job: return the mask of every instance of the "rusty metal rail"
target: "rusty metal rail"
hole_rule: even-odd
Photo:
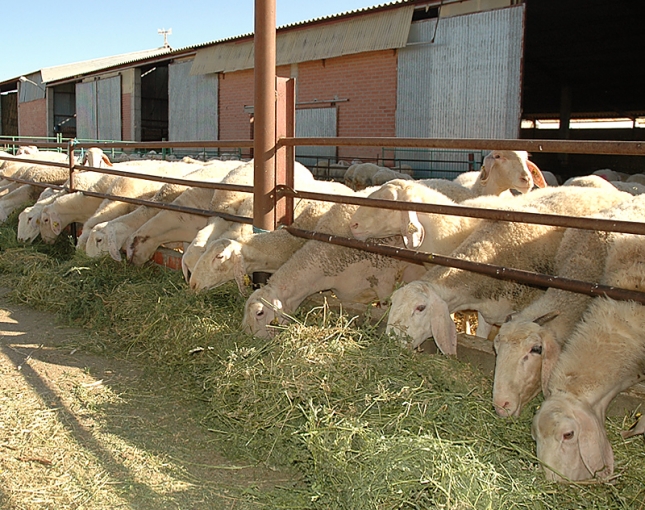
[[[491,220],[540,224],[561,227],[608,231],[636,234],[645,234],[645,223],[594,218],[558,215],[467,207],[456,205],[443,205],[413,202],[408,202],[335,195],[295,190],[282,186],[278,186],[278,195],[292,196],[296,198],[301,198],[326,201],[372,207],[377,207],[396,210],[413,210],[419,212],[464,216]]]
[[[311,137],[286,137],[278,140],[278,147],[287,146],[350,146],[424,148],[459,149],[470,150],[524,150],[535,153],[544,152],[553,153],[633,155],[645,156],[645,141],[601,141],[514,139],[499,140],[489,139],[446,139],[379,137],[337,137],[333,138]]]
[[[474,262],[453,257],[377,244],[372,244],[344,237],[303,230],[295,227],[286,227],[286,230],[294,236],[366,251],[394,258],[419,264],[433,264],[461,269],[489,276],[497,279],[516,282],[522,284],[540,287],[551,287],[592,296],[604,296],[619,300],[630,300],[645,304],[645,293],[587,282],[536,273],[527,271]]]

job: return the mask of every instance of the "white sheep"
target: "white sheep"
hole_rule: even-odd
[[[119,217],[132,212],[137,206],[131,203],[105,198],[95,212],[84,224],[82,228],[82,234],[78,237],[77,249],[85,249],[88,238],[94,226]],[[129,171],[156,176],[182,178],[195,170],[196,165],[184,162],[146,161],[118,164],[117,166]],[[142,199],[150,199],[163,187],[163,183],[154,180],[142,179],[131,177],[121,177],[115,181],[108,191],[109,195]],[[208,168],[218,176],[223,177],[235,164],[220,161],[216,164],[209,164]]]
[[[602,177],[598,175],[585,175],[579,176],[572,177],[566,180],[562,186],[565,186],[592,187],[609,190],[616,189],[609,181]]]
[[[45,188],[41,193],[34,205],[25,208],[19,215],[17,233],[17,239],[19,242],[30,243],[37,238],[40,233],[40,218],[42,210],[45,205],[53,202],[56,198],[64,193],[64,190],[59,190],[52,188]]]
[[[203,253],[193,268],[188,281],[192,290],[199,292],[214,288],[234,279],[241,293],[245,292],[244,276],[256,272],[273,273],[287,261],[291,255],[305,244],[306,239],[293,236],[285,229],[278,229],[273,231],[260,233],[236,239],[221,238],[208,243]],[[333,206],[330,202],[300,200],[294,208],[294,221],[292,226],[306,230],[313,230],[323,214]]]
[[[367,162],[369,163],[356,163],[349,166],[344,175],[344,181],[347,186],[355,190],[361,190],[371,186],[381,185],[388,181],[395,179],[412,179],[411,175]]]
[[[246,301],[242,328],[247,332],[265,338],[273,335],[275,330],[272,326],[274,319],[283,324],[288,320],[288,315],[295,311],[305,298],[320,291],[331,290],[342,303],[371,303],[377,300],[383,304],[398,283],[414,280],[426,272],[424,267],[377,254],[313,240],[309,240],[284,263],[270,278],[267,285],[255,291]],[[350,233],[348,223],[357,206],[343,204],[334,204],[318,223],[315,230],[320,232],[348,237]],[[363,196],[369,193],[369,189],[363,192]]]
[[[162,244],[169,242],[192,242],[198,232],[208,224],[208,217],[171,211],[162,211],[149,220],[130,236],[126,242],[128,260],[136,265],[141,265],[151,258],[157,248]],[[198,188],[190,188],[175,200],[181,205],[201,209],[236,215],[237,211],[249,194],[244,192]],[[253,185],[254,165],[251,161],[242,164],[230,171],[220,182],[229,184]],[[297,162],[294,169],[294,179],[297,187],[306,182],[313,182],[313,176],[307,168]],[[218,222],[225,229],[230,225]]]
[[[537,444],[537,456],[544,468],[547,479],[558,481],[569,480],[576,481],[594,478],[605,479],[613,474],[614,465],[613,452],[604,427],[607,407],[618,393],[643,380],[645,361],[645,306],[633,301],[616,301],[602,296],[592,300],[582,320],[568,340],[551,374],[544,401],[533,419],[532,434]],[[639,235],[613,233],[601,283],[621,288],[643,291],[645,283],[645,273],[642,262],[645,257],[645,244]],[[639,195],[633,199],[636,208],[645,211],[645,197]],[[633,220],[633,210],[626,206],[624,219]]]
[[[90,232],[84,249],[89,257],[99,257],[108,252],[117,262],[121,260],[121,249],[125,250],[127,238],[147,221],[162,210],[145,205],[141,205],[131,212],[109,221],[96,224]],[[230,169],[235,167],[237,163],[220,161],[212,164],[192,165],[186,168],[192,170],[180,178],[190,181],[202,181],[209,178],[220,179],[224,177]],[[150,200],[154,202],[170,203],[188,188],[188,185],[168,183],[163,185],[160,189]],[[184,158],[183,163],[191,163]]]
[[[415,348],[432,336],[442,352],[454,354],[456,350],[456,328],[449,314],[462,310],[477,310],[489,325],[502,324],[508,315],[526,306],[538,297],[540,291],[535,288],[509,281],[499,280],[480,274],[449,267],[436,267],[428,271],[421,281],[413,282],[394,292],[386,331],[398,337],[402,345]],[[540,273],[552,274],[553,262],[563,234],[563,229],[545,225],[490,221],[486,220],[452,253],[452,257]],[[515,198],[519,202],[511,210],[581,216],[593,213],[625,200],[629,195],[617,190],[611,193],[591,188],[571,187],[546,188]]]
[[[541,171],[533,162],[528,159],[528,153],[525,151],[493,150],[484,157],[483,164],[475,179],[473,179],[473,172],[468,172],[457,177],[453,182],[472,190],[474,196],[491,195],[499,195],[508,190],[514,189],[523,194],[528,192],[535,186],[542,188],[547,186]],[[426,181],[435,181],[431,179]]]
[[[558,358],[565,339],[570,335],[592,298],[584,294],[571,292],[550,287],[541,297],[517,313],[510,316],[500,328],[494,340],[496,360],[493,394],[493,404],[499,416],[519,416],[524,406],[546,387],[551,372]],[[603,273],[610,236],[608,232],[567,228],[555,258],[555,273],[558,277],[589,282],[599,282]],[[628,198],[625,202],[592,216],[600,218],[616,218],[616,211],[620,211],[632,201]]]
[[[215,217],[209,219],[207,226],[198,233],[195,238],[186,249],[182,257],[182,269],[186,282],[190,284],[190,278],[195,266],[208,248],[210,243],[222,237],[236,239],[244,234],[245,227],[239,224],[235,226],[234,222],[228,222],[221,218]],[[351,189],[343,184],[332,181],[323,181],[304,179],[297,187],[299,191],[314,191],[318,193],[326,193],[340,195],[348,195],[354,193]],[[219,211],[230,212],[230,202],[214,195],[211,209]],[[247,212],[242,212],[239,208],[235,214],[247,217],[253,217],[253,208]],[[228,231],[227,236],[222,233]]]

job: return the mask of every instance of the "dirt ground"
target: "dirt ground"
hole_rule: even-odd
[[[10,303],[6,296],[9,289],[0,289],[0,507],[4,509],[113,509],[122,508],[145,509],[224,509],[259,508],[253,501],[253,493],[269,486],[294,486],[290,475],[255,466],[237,465],[220,457],[213,450],[211,433],[199,421],[206,411],[204,402],[187,400],[185,393],[174,387],[172,380],[132,361],[89,354],[80,348],[83,331],[57,327],[52,316]]]

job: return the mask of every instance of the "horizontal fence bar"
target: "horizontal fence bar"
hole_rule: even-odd
[[[285,137],[278,140],[278,148],[282,146],[362,146],[396,148],[401,147],[479,150],[524,150],[535,153],[542,152],[557,153],[634,155],[645,156],[645,142],[619,141],[544,140],[526,139],[507,139],[503,140],[485,139],[443,139],[387,137],[338,137],[334,138],[312,137]]]
[[[63,168],[68,168],[69,164],[66,162],[58,162],[42,160],[31,159],[16,157],[8,157],[0,155],[0,161],[7,161],[25,163],[35,165],[43,165],[56,167]],[[0,174],[0,178],[8,178],[1,175]]]
[[[479,139],[379,137],[285,137],[278,140],[276,148],[302,146],[362,146],[395,148],[399,147],[474,150],[524,150],[535,153],[542,152],[553,153],[630,155],[645,156],[645,141],[611,141],[527,139]],[[73,142],[74,149],[97,147],[106,148],[220,148],[253,148],[253,140],[220,140],[216,141],[189,141],[129,142],[125,141],[105,142]],[[65,142],[38,142],[38,147],[49,148],[67,148],[69,144]],[[11,145],[18,145],[22,142],[27,143],[34,141],[28,139],[12,141]]]
[[[177,141],[173,142],[167,141],[143,142],[116,141],[108,142],[83,142],[75,141],[72,143],[74,150],[96,147],[101,148],[125,148],[132,149],[181,148],[253,148],[253,140],[226,140],[224,141]],[[15,141],[5,145],[15,145],[26,144],[33,145],[37,144],[38,148],[59,148],[66,149],[70,146],[68,142],[42,142],[26,139]],[[1,140],[0,145],[3,145]]]
[[[636,291],[542,274],[521,270],[474,262],[463,259],[383,245],[367,243],[354,239],[304,230],[293,227],[285,227],[288,232],[297,237],[320,241],[379,254],[419,264],[433,264],[466,270],[499,279],[537,287],[551,287],[592,296],[603,296],[618,300],[630,300],[645,304],[645,293]]]
[[[167,176],[154,175],[115,169],[114,167],[108,167],[102,168],[79,165],[75,165],[75,169],[92,171],[112,175],[123,177],[128,177],[159,182],[197,187],[218,190],[235,191],[253,193],[253,186],[215,182],[201,181],[192,180]],[[203,167],[197,166],[196,170]]]
[[[421,212],[471,217],[491,220],[540,224],[560,227],[607,231],[635,234],[645,234],[645,223],[597,218],[581,217],[491,209],[446,205],[364,198],[351,196],[335,195],[294,190],[284,186],[278,186],[278,196],[282,195],[308,199],[373,207],[379,207],[396,210],[412,210]]]
[[[117,201],[130,203],[136,205],[141,205],[191,214],[208,217],[220,217],[225,220],[243,223],[252,224],[253,219],[248,217],[239,216],[211,210],[207,210],[182,206],[171,203],[156,202],[147,200],[130,197],[125,197],[84,190],[77,191],[87,196],[107,199]]]

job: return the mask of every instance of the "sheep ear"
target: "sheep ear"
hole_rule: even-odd
[[[431,293],[428,296],[432,302],[429,304],[430,310],[431,330],[434,341],[441,352],[446,355],[457,355],[457,343],[456,326],[450,315],[448,307],[446,302]]]
[[[540,317],[536,318],[533,322],[534,322],[540,326],[542,326],[547,323],[554,319],[560,315],[560,311],[552,311]]]
[[[490,177],[490,169],[488,168],[484,165],[482,165],[479,176],[481,183],[484,184],[487,182]]]
[[[110,167],[114,166],[113,165],[109,159],[107,155],[103,154],[102,156],[102,160],[105,164],[106,166]]]
[[[548,388],[548,383],[553,369],[556,364],[561,352],[561,348],[554,338],[551,334],[543,335],[542,346],[541,386],[543,394],[545,397],[549,395]]]
[[[609,443],[603,434],[604,428],[602,423],[598,423],[598,419],[585,410],[577,408],[575,405],[572,410],[579,427],[578,434],[578,444],[581,459],[590,473],[602,478],[610,475],[613,471],[614,461],[613,452]]]
[[[528,159],[526,162],[533,179],[535,185],[540,188],[548,187],[546,181],[541,171],[537,165]]]
[[[414,211],[401,211],[401,233],[407,248],[418,248],[423,242],[425,235],[425,231],[422,225],[418,219],[418,214]]]
[[[121,249],[122,247],[117,244],[114,233],[110,230],[108,230],[107,238],[106,240],[108,244],[108,251],[110,255],[114,260],[118,261],[122,261]]]
[[[642,415],[636,424],[633,425],[629,430],[625,431],[621,431],[621,436],[625,439],[632,437],[636,435],[645,434],[645,420]]]

